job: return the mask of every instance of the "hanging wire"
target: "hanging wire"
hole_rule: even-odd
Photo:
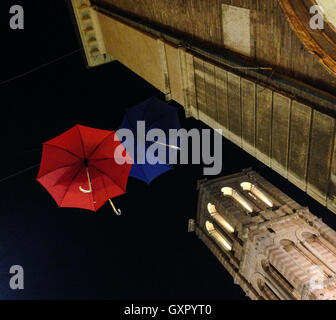
[[[1,179],[0,178],[0,183],[4,182],[23,173],[27,172],[39,166],[40,164],[41,163],[37,164],[22,170],[8,176]]]
[[[83,48],[78,48],[80,49],[75,50],[55,59],[43,64],[28,71],[10,78],[6,80],[0,82],[0,86],[21,78],[27,75],[37,71],[41,69],[57,62],[74,54],[78,52],[83,50]],[[0,183],[4,182],[19,175],[29,171],[39,166],[40,164],[41,163],[34,165],[19,171],[1,179],[0,178]],[[19,153],[19,154],[24,153],[36,151],[42,149],[38,148],[40,149],[35,149],[27,150],[20,152]],[[10,155],[4,155],[0,157],[2,158]]]
[[[6,84],[10,82],[21,78],[27,75],[37,71],[41,69],[57,62],[78,52],[83,50],[83,48],[79,48],[79,49],[73,51],[55,59],[48,62],[32,69],[28,71],[8,79],[1,82],[0,81],[0,86]]]

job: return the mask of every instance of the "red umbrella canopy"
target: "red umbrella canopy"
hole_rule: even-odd
[[[77,125],[76,126],[57,137],[43,144],[42,159],[37,179],[48,191],[55,200],[59,207],[66,207],[81,208],[96,211],[108,200],[123,194],[126,192],[126,187],[129,175],[132,165],[132,161],[116,135],[114,131],[108,131]],[[124,164],[120,164],[115,161],[119,157],[127,160]]]

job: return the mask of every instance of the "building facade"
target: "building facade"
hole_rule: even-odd
[[[208,247],[231,275],[235,283],[243,289],[248,297],[255,300],[336,300],[336,232],[311,213],[308,208],[302,207],[255,172],[248,169],[240,173],[212,180],[200,181],[198,187],[199,196],[197,214],[196,219],[189,220],[189,231],[194,232]]]

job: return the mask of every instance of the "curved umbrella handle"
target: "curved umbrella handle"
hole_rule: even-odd
[[[92,193],[92,186],[90,177],[88,169],[88,167],[86,168],[88,181],[89,186],[89,190],[84,189],[80,186],[79,185],[79,190],[84,193]]]
[[[111,199],[109,199],[109,201],[116,215],[120,216],[122,214],[120,209],[117,210],[114,205]]]
[[[181,148],[177,146],[173,145],[166,144],[158,141],[153,141],[153,142],[167,147],[170,148],[177,150],[181,150]]]

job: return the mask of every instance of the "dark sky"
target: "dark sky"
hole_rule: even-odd
[[[202,166],[191,165],[177,167],[148,186],[141,182],[130,178],[127,193],[114,201],[125,213],[118,218],[107,204],[95,214],[85,210],[59,208],[43,187],[36,182],[37,168],[0,184],[0,299],[246,299],[242,290],[234,282],[213,255],[195,235],[187,232],[188,218],[195,218],[197,197],[196,188],[197,180],[203,179]],[[41,154],[41,143],[54,137],[78,123],[84,125],[110,130],[116,129],[121,122],[125,109],[154,95],[163,98],[161,94],[150,85],[117,62],[92,69],[87,69],[80,52],[49,66],[0,86],[2,120],[1,127],[0,179],[18,171],[39,163]],[[80,48],[66,0],[37,0],[17,1],[2,1],[0,6],[1,62],[0,82],[21,74]],[[247,167],[252,167],[301,204],[306,206],[332,226],[336,228],[336,216],[317,203],[294,186],[228,141],[223,139],[223,175],[237,172]],[[9,7],[14,4],[22,4],[25,10],[25,30],[15,31],[9,29]],[[17,264],[22,265],[25,272],[25,289],[21,291],[9,290],[9,267]],[[186,128],[207,128],[204,124],[193,119],[184,119],[182,107],[176,106],[180,108],[182,126]]]

